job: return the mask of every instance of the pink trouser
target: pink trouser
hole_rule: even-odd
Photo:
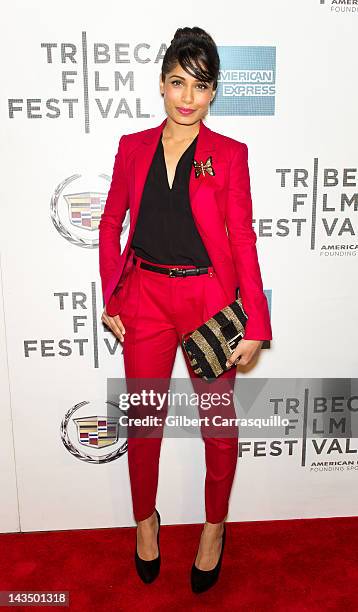
[[[127,386],[130,379],[147,378],[170,380],[178,346],[182,334],[193,330],[227,304],[227,300],[213,268],[209,267],[209,273],[198,276],[173,277],[138,267],[143,258],[137,258],[137,263],[131,270],[124,283],[122,305],[119,314],[126,331],[123,344],[124,367]],[[238,454],[238,427],[230,428],[237,434],[229,437],[204,437],[206,466],[205,493],[206,520],[211,523],[217,523],[224,520],[228,512],[229,498],[235,473]],[[137,521],[144,520],[154,512],[158,485],[159,463],[162,437],[132,437],[128,436],[128,461],[134,516]],[[232,368],[220,376],[221,384],[226,384],[233,392],[237,368]],[[183,352],[195,393],[199,377],[192,369],[184,351]],[[225,410],[225,416],[236,417],[233,401],[231,407]],[[206,391],[215,392],[216,380],[208,383]],[[206,415],[199,405],[197,417]],[[178,265],[182,268],[192,268],[193,266]]]

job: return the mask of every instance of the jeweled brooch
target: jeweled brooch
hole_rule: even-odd
[[[205,176],[205,172],[212,176],[216,175],[213,167],[212,164],[212,156],[209,156],[206,162],[201,161],[199,162],[194,159],[193,161],[193,165],[195,169],[195,178],[197,178],[201,175]]]

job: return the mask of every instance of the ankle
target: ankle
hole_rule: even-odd
[[[145,533],[153,532],[158,524],[156,513],[155,512],[150,516],[143,520],[137,522],[137,528],[138,532]]]
[[[204,525],[203,531],[205,534],[212,535],[222,535],[224,530],[224,521],[217,523],[209,523],[207,520]]]

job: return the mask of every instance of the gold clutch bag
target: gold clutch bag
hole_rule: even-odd
[[[182,345],[193,369],[196,374],[209,381],[218,377],[227,370],[226,362],[236,347],[239,341],[243,338],[248,317],[243,308],[241,299],[237,298],[235,301],[222,309],[208,320],[193,331],[182,335]]]

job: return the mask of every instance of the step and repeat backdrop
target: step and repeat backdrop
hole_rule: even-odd
[[[64,2],[51,13],[43,0],[30,4],[16,1],[7,6],[0,43],[2,68],[1,127],[2,171],[0,281],[1,488],[0,531],[5,532],[124,526],[134,525],[128,472],[126,439],[118,427],[119,410],[115,386],[124,376],[122,345],[100,321],[103,308],[98,257],[98,227],[110,184],[120,135],[155,127],[166,117],[158,86],[163,55],[178,27],[199,25],[212,35],[218,46],[222,66],[217,94],[205,122],[212,129],[247,144],[258,255],[272,322],[273,340],[265,345],[254,368],[238,368],[235,397],[246,416],[271,417],[271,424],[262,430],[243,427],[228,521],[242,521],[355,515],[357,506],[358,436],[356,429],[358,406],[358,345],[357,283],[358,261],[357,52],[358,3],[354,0],[258,1],[252,4],[239,0],[188,6],[188,11],[167,11],[161,2],[122,5],[111,0],[102,5]],[[163,439],[157,504],[165,523],[191,523],[205,521],[204,492],[205,464],[202,438],[167,435]],[[174,386],[189,375],[179,346],[173,373]],[[120,240],[123,249],[127,240],[129,219],[127,215]]]

